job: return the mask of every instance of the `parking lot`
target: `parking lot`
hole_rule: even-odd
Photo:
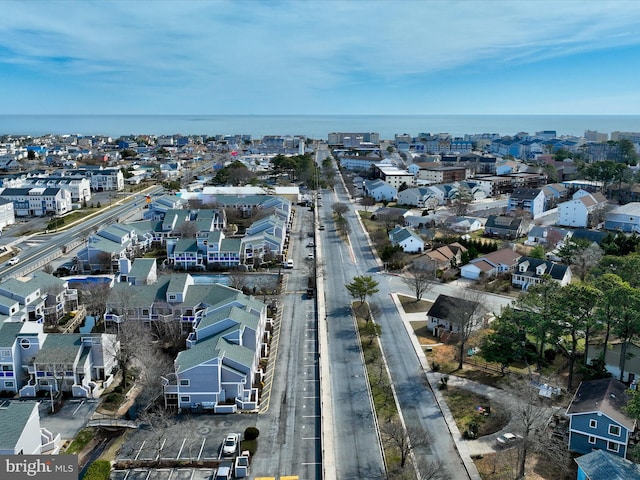
[[[141,469],[123,470],[113,470],[110,475],[110,480],[211,480],[216,470],[212,468],[185,468],[163,469],[139,468]]]

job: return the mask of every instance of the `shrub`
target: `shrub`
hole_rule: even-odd
[[[257,428],[253,427],[247,427],[244,432],[244,436],[245,440],[250,440],[248,441],[255,440],[259,435],[259,431]]]
[[[86,474],[83,476],[84,480],[108,480],[110,476],[110,472],[111,468],[110,462],[105,460],[97,460],[91,464],[87,470]]]
[[[550,364],[553,363],[556,357],[556,351],[553,349],[545,349],[543,353],[545,361]]]
[[[114,392],[119,394],[123,393],[124,389],[122,386],[116,386],[113,390]]]

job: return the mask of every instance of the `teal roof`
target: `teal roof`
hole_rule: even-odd
[[[242,238],[224,238],[220,243],[220,252],[224,252],[239,253],[241,250]]]
[[[18,402],[11,402],[5,407],[0,408],[0,432],[3,432],[0,436],[0,450],[14,450],[20,438],[29,419],[34,413],[35,409],[37,416],[38,403],[31,401],[22,401]],[[39,437],[41,432],[33,432]],[[24,452],[28,454],[33,452]]]
[[[139,278],[146,278],[149,274],[156,262],[156,259],[152,258],[136,258],[133,263],[130,271],[128,276]]]
[[[4,322],[0,324],[0,348],[8,348],[12,347],[15,341],[16,337],[20,332],[23,325],[21,322]]]
[[[48,334],[40,350],[36,355],[34,359],[34,363],[39,365],[62,364],[73,364],[78,356],[82,346],[81,338],[87,335],[83,334]]]
[[[197,240],[190,238],[180,238],[176,243],[174,250],[174,254],[177,252],[198,252]]]
[[[587,478],[594,480],[598,479],[617,480],[621,480],[640,479],[640,465],[633,463],[630,461],[602,450],[595,450],[590,453],[574,459],[582,471],[586,474]]]

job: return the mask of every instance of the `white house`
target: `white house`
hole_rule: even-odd
[[[519,260],[515,269],[512,274],[512,284],[520,287],[524,290],[535,284],[540,283],[543,275],[548,275],[554,280],[562,286],[566,286],[571,282],[572,274],[569,266],[556,263],[547,260],[543,260],[530,257],[523,257]]]
[[[558,220],[557,224],[562,226],[579,227],[588,227],[591,214],[597,210],[606,207],[606,198],[600,192],[590,193],[584,190],[579,190],[574,193],[571,200],[558,204]]]
[[[365,195],[373,198],[377,201],[392,201],[396,199],[398,194],[397,189],[389,184],[379,179],[373,180],[365,180],[363,183],[363,188]]]
[[[389,232],[389,238],[393,246],[400,245],[405,253],[420,253],[424,251],[425,244],[418,234],[410,228],[406,227],[397,227]]]

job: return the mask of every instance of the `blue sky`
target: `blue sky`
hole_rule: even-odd
[[[358,0],[230,1],[79,1],[3,1],[0,18],[0,114],[53,114],[640,114],[640,34],[640,2],[611,0],[501,1]]]

